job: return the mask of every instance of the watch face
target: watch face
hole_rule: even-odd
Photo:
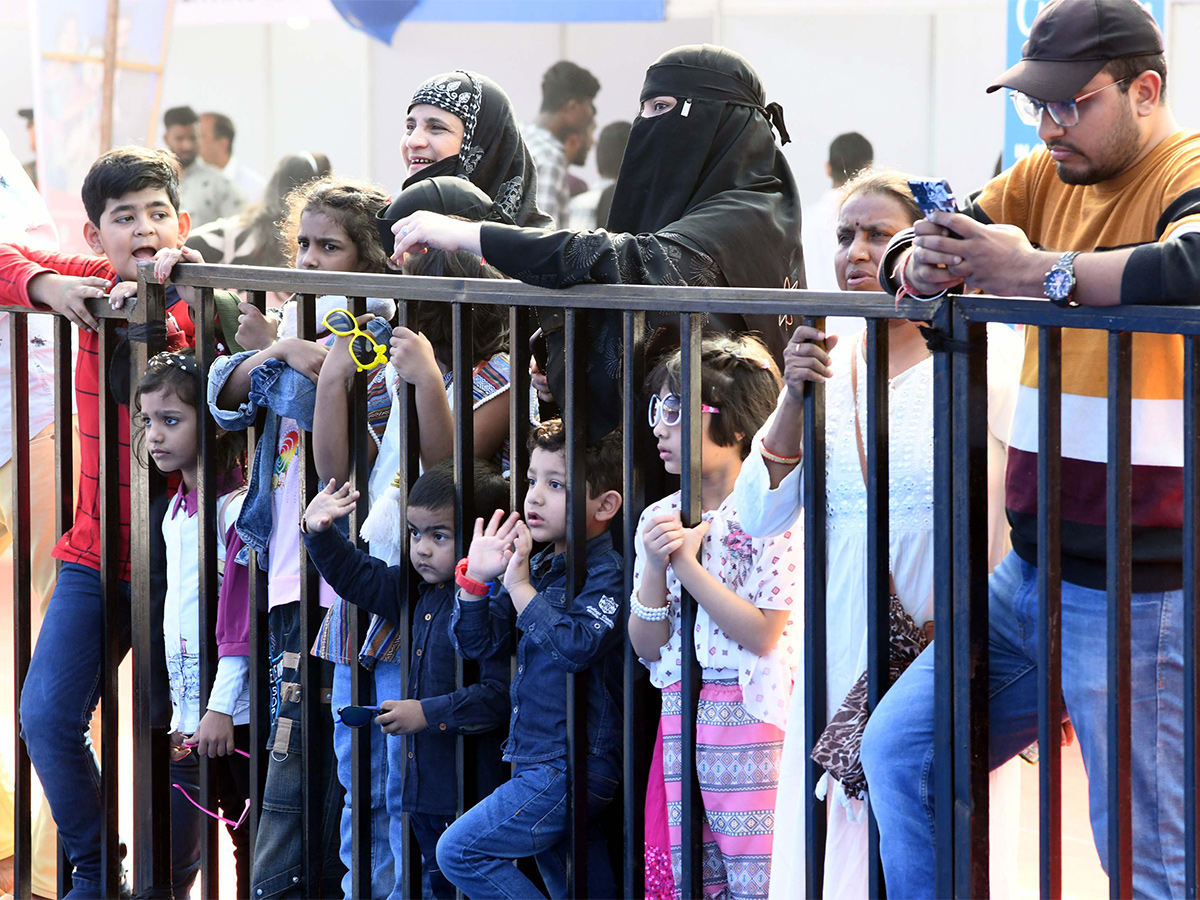
[[[1047,275],[1045,281],[1045,290],[1046,296],[1052,299],[1063,299],[1069,296],[1074,286],[1074,279],[1068,271],[1061,269],[1052,269]]]

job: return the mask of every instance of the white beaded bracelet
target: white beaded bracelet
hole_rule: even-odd
[[[648,607],[640,603],[635,596],[631,600],[631,609],[634,615],[643,620],[649,622],[654,622],[663,621],[668,618],[670,611],[669,605],[654,608]]]

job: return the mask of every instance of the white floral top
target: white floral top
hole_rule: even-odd
[[[784,730],[802,639],[802,572],[803,550],[799,523],[773,538],[752,539],[741,527],[731,494],[717,509],[705,512],[701,518],[711,523],[701,552],[704,568],[730,590],[762,609],[792,610],[792,614],[775,648],[762,657],[743,648],[714,623],[701,605],[697,610],[694,645],[698,660],[705,669],[736,671],[747,712]],[[681,680],[681,651],[680,582],[669,565],[666,576],[672,633],[656,661],[641,660],[649,668],[651,681],[660,690]],[[641,533],[646,520],[657,515],[681,510],[679,491],[647,507],[638,524],[632,597],[637,598],[645,566],[645,550]]]

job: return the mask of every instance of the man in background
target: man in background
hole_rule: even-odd
[[[594,99],[600,88],[599,82],[591,72],[566,60],[553,64],[543,75],[541,109],[537,118],[523,129],[523,137],[536,166],[538,183],[537,200],[539,208],[553,218],[556,228],[568,225],[570,193],[567,184],[567,167],[571,164],[578,165],[584,162],[590,149],[595,117]]]
[[[235,215],[246,206],[246,196],[221,172],[198,157],[198,116],[189,105],[168,109],[164,115],[164,145],[179,159],[183,172],[180,182],[181,206],[191,214],[192,228],[226,216]]]
[[[802,242],[805,258],[808,289],[816,291],[839,291],[834,271],[834,257],[836,249],[836,226],[842,198],[842,186],[857,172],[873,163],[873,149],[871,143],[858,132],[840,134],[830,144],[828,160],[825,165],[826,175],[831,179],[832,187],[823,193],[816,202],[804,208],[802,214]]]
[[[602,131],[596,144],[597,156],[597,167],[600,179],[596,186],[571,199],[569,206],[569,228],[577,231],[598,229],[605,226],[611,205],[613,189],[631,129],[631,123],[626,120],[609,123]]]
[[[256,172],[243,165],[241,161],[232,151],[236,133],[234,125],[229,116],[216,112],[205,112],[199,116],[199,153],[202,161],[219,170],[242,192],[248,202],[257,202],[261,198],[266,185],[266,179]]]

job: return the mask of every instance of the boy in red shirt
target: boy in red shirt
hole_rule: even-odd
[[[84,227],[85,238],[97,256],[78,256],[0,244],[0,304],[49,309],[64,315],[81,328],[75,374],[81,473],[76,518],[53,552],[64,563],[46,612],[21,697],[22,734],[58,826],[62,845],[75,870],[70,898],[101,897],[101,802],[98,767],[88,739],[88,723],[99,699],[102,650],[102,585],[100,577],[99,476],[99,404],[115,402],[111,396],[100,397],[97,323],[85,306],[89,299],[107,297],[118,282],[137,282],[137,263],[153,258],[159,250],[182,247],[190,229],[188,213],[179,211],[179,164],[170,153],[125,146],[98,157],[84,180],[82,195],[89,220]],[[120,503],[120,594],[119,638],[122,657],[130,647],[129,520],[129,414],[118,415]],[[174,349],[193,343],[193,321],[177,290],[167,288],[167,348]],[[136,284],[122,284],[110,294],[114,307],[136,291]]]

